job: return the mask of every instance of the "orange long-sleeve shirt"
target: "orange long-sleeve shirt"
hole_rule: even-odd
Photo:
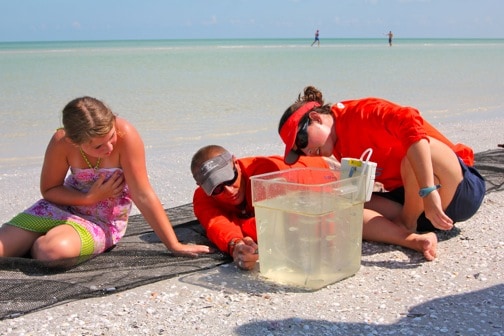
[[[338,139],[332,154],[339,160],[343,157],[350,157],[359,158],[367,148],[373,148],[373,153],[370,160],[377,163],[377,170],[376,181],[383,183],[386,190],[392,190],[403,185],[400,172],[400,164],[410,146],[421,139],[428,139],[428,136],[435,138],[446,144],[468,165],[472,166],[474,158],[472,149],[462,144],[453,144],[435,128],[422,118],[418,110],[411,107],[406,107],[378,98],[367,98],[363,99],[343,101],[333,105],[331,109],[335,118],[335,128]]]
[[[196,188],[193,197],[193,204],[194,212],[201,225],[205,228],[208,238],[223,252],[228,252],[228,243],[234,238],[242,238],[246,236],[250,236],[257,242],[256,226],[251,195],[251,184],[250,177],[257,175],[292,168],[310,167],[325,168],[329,168],[325,159],[320,157],[301,157],[294,165],[288,165],[284,163],[283,157],[279,156],[271,156],[265,157],[262,156],[237,159],[237,163],[240,167],[243,178],[247,180],[245,201],[242,207],[224,204],[215,200],[212,196],[207,196],[201,187]]]

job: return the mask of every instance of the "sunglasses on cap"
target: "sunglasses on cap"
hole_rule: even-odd
[[[238,172],[235,167],[234,172],[234,177],[230,180],[222,182],[222,183],[215,187],[212,193],[212,196],[216,196],[220,194],[224,191],[225,186],[232,186],[236,181],[238,177]]]
[[[308,135],[307,128],[309,124],[309,118],[306,118],[305,122],[301,125],[300,126],[297,133],[295,143],[297,150],[296,148],[296,153],[301,154],[299,155],[304,155],[304,154],[301,150],[307,147],[308,145]]]

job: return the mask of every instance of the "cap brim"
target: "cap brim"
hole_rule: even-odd
[[[279,132],[280,136],[285,144],[286,145],[284,155],[284,162],[288,164],[292,164],[296,162],[299,158],[299,154],[294,151],[293,148],[294,147],[301,118],[308,112],[314,108],[321,105],[315,101],[311,101],[306,103],[290,115],[281,128]]]
[[[284,161],[285,163],[290,165],[295,163],[297,162],[299,158],[299,154],[294,151],[295,150],[290,150],[284,157]]]

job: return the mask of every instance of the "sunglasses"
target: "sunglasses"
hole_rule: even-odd
[[[302,153],[302,149],[306,148],[308,145],[308,134],[307,129],[309,122],[309,118],[306,118],[304,124],[299,127],[296,137],[295,144],[297,148],[296,151],[298,154]]]
[[[238,172],[235,168],[234,171],[234,177],[230,180],[222,182],[222,183],[215,187],[212,193],[212,196],[216,196],[220,194],[224,191],[225,186],[232,186],[236,181],[238,177]]]

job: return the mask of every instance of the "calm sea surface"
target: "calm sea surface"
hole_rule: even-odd
[[[419,108],[424,116],[433,123],[474,122],[503,116],[504,68],[504,40],[452,39],[396,39],[393,47],[388,46],[386,39],[323,39],[319,48],[310,46],[312,40],[300,39],[265,40],[187,40],[0,43],[0,181],[27,175],[36,182],[34,188],[38,189],[38,175],[45,147],[54,130],[61,125],[60,111],[67,102],[79,96],[90,95],[104,100],[117,114],[132,121],[141,132],[147,149],[148,163],[154,175],[170,175],[172,179],[167,194],[176,190],[178,181],[187,185],[190,157],[201,146],[214,143],[226,146],[238,156],[280,153],[282,147],[277,132],[278,119],[306,85],[315,85],[325,94],[326,102],[370,96],[376,96]]]

